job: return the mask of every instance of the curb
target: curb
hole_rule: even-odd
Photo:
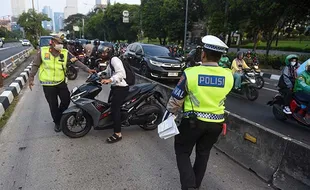
[[[265,73],[261,72],[261,76],[264,78],[267,78],[273,80],[279,80],[280,76],[280,75]]]
[[[32,63],[32,61],[27,68],[25,68],[23,72],[21,72],[19,76],[7,87],[5,87],[4,93],[0,94],[0,118],[1,118],[7,109],[8,109],[15,97],[17,97],[23,88],[26,84],[29,77],[30,72]]]

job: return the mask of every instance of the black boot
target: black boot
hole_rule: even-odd
[[[61,132],[61,128],[59,124],[55,124],[54,129],[54,131],[58,133],[59,132]]]

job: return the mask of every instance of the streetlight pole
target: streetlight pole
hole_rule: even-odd
[[[85,38],[84,33],[84,18],[82,18],[82,34],[83,40]]]
[[[184,46],[183,47],[185,53],[186,50],[186,44],[187,30],[188,15],[188,0],[186,0],[186,8],[185,21],[184,36]]]
[[[34,5],[34,0],[32,0],[32,6],[33,12],[35,10]]]

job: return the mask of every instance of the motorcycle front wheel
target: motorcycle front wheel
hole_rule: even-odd
[[[70,67],[69,67],[67,71],[67,76],[69,80],[75,80],[76,79],[78,74],[76,69],[73,67],[74,68]]]
[[[92,118],[87,114],[83,114],[79,121],[76,120],[76,114],[78,113],[72,112],[71,113],[67,113],[63,115],[61,119],[60,126],[62,130],[65,135],[71,138],[79,138],[84,136],[91,130],[92,124]]]
[[[259,92],[258,92],[257,88],[256,88],[252,86],[248,86],[246,90],[246,95],[247,99],[251,101],[255,101],[258,97],[259,96]]]

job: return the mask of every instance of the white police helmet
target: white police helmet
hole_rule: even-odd
[[[223,53],[226,53],[226,49],[230,48],[221,40],[215,36],[211,35],[207,35],[202,38],[202,42],[204,45],[203,47],[206,49]]]

